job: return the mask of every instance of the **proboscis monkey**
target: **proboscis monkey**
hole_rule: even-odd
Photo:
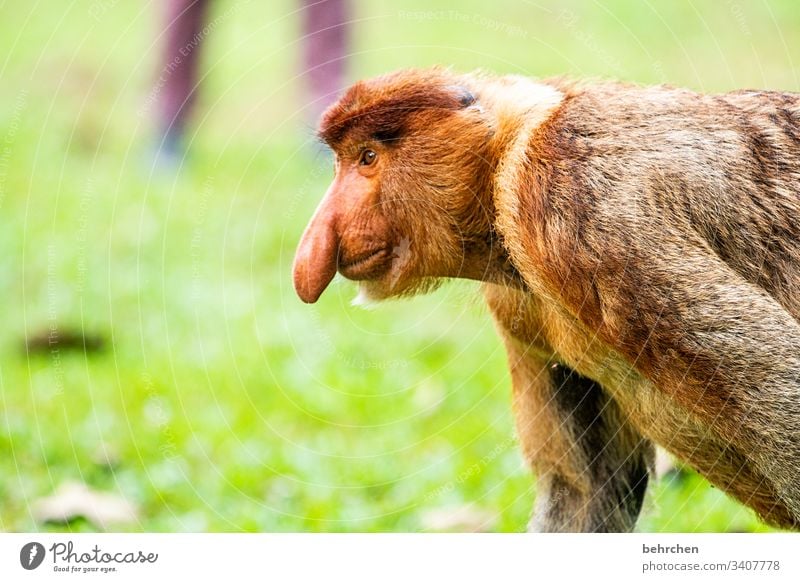
[[[774,526],[800,528],[800,96],[791,93],[747,91],[708,96],[682,89],[454,73],[436,69],[403,71],[355,84],[321,118],[320,136],[335,152],[335,178],[301,240],[294,268],[294,284],[302,301],[315,302],[337,271],[358,283],[362,297],[376,300],[428,290],[447,277],[482,280],[485,297],[509,354],[518,434],[525,454],[540,478],[532,528],[539,531],[628,531],[634,527],[648,483],[654,443],[660,444]]]

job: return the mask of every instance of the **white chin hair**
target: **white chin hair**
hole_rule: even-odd
[[[365,308],[373,308],[377,306],[380,300],[381,299],[370,294],[370,290],[363,284],[358,285],[358,293],[351,303],[354,306]]]

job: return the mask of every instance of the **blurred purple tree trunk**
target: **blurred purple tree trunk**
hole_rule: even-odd
[[[169,155],[178,154],[198,88],[200,53],[204,40],[203,31],[211,0],[169,0],[167,8],[164,50],[162,56],[162,65],[165,72],[160,100],[159,125],[163,140],[162,151]],[[344,84],[347,49],[349,42],[349,20],[347,0],[303,0],[302,18],[303,32],[303,64],[308,86],[310,116],[316,118],[327,105],[334,100]]]
[[[159,122],[164,141],[163,147],[170,154],[178,150],[195,97],[198,79],[200,50],[202,42],[201,33],[208,10],[209,0],[173,0],[168,2],[166,18],[166,39],[162,60],[166,77],[163,81]]]
[[[346,60],[349,43],[349,14],[346,0],[303,0],[303,32],[305,39],[303,45],[304,66],[307,74],[311,104],[311,114],[315,119],[335,98],[344,85]]]

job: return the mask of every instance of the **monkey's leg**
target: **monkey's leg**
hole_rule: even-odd
[[[618,407],[598,384],[559,364],[554,364],[541,355],[532,353],[515,340],[507,337],[506,341],[513,384],[515,414],[518,432],[525,455],[538,475],[538,490],[531,530],[543,532],[608,532],[633,530],[641,508],[648,481],[648,467],[652,465],[653,449],[625,420]]]
[[[658,254],[629,259],[625,276],[613,271],[598,270],[593,279],[601,290],[613,288],[620,305],[636,305],[636,313],[607,311],[605,320],[615,323],[615,330],[602,330],[608,339],[622,338],[614,348],[625,355],[666,394],[726,444],[726,450],[704,450],[699,446],[687,451],[687,456],[710,480],[756,510],[766,521],[787,527],[800,528],[800,324],[766,292],[741,278],[718,258],[692,246],[663,242],[640,247],[658,249]],[[635,314],[659,314],[647,320]]]

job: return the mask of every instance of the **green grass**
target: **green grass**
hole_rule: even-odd
[[[0,287],[4,318],[0,351],[0,530],[91,529],[85,521],[62,527],[37,525],[30,514],[31,503],[70,479],[131,498],[142,510],[134,531],[414,531],[424,528],[426,511],[470,504],[499,515],[494,530],[524,530],[536,491],[513,440],[509,381],[504,354],[473,284],[456,282],[431,295],[366,311],[350,307],[353,285],[338,282],[315,307],[302,305],[291,289],[290,268],[294,247],[331,174],[327,157],[318,151],[299,103],[297,21],[292,2],[219,2],[205,58],[206,75],[188,159],[177,175],[152,170],[152,125],[147,100],[156,67],[156,6],[109,0],[3,4],[0,26]],[[510,1],[459,3],[455,13],[417,14],[431,4],[417,0],[400,12],[389,2],[357,3],[352,78],[412,65],[442,64],[542,76],[556,74],[615,77],[648,83],[664,81],[706,90],[758,87],[796,90],[800,13],[794,2],[571,2],[563,9]],[[639,527],[645,531],[747,531],[764,529],[750,513],[692,474],[653,486]],[[111,342],[101,354],[25,354],[24,338],[53,328],[99,334]],[[116,450],[120,461],[111,470],[93,461],[102,445]]]

